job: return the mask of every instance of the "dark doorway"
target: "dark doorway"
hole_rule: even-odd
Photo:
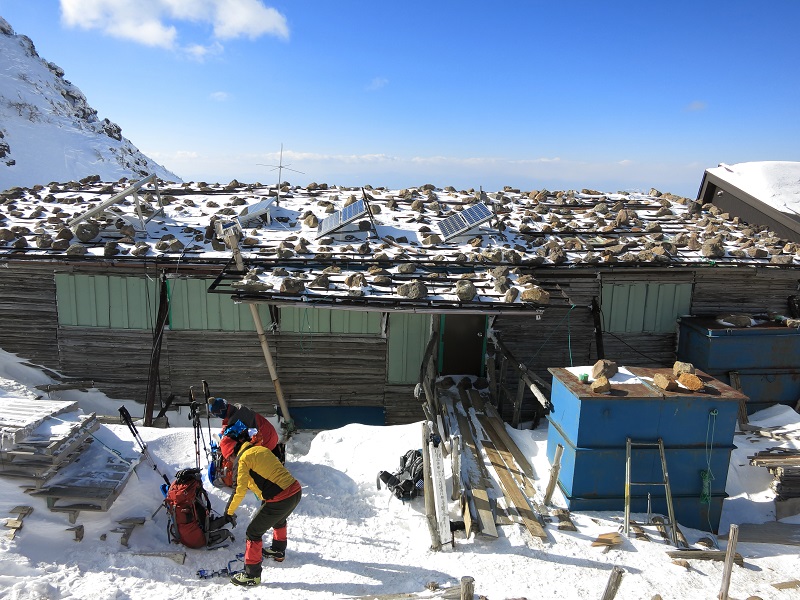
[[[483,375],[483,359],[485,347],[486,315],[443,315],[441,319],[440,350],[440,374]]]

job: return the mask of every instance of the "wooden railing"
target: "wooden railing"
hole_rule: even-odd
[[[488,339],[489,344],[487,350],[486,369],[492,403],[500,409],[507,403],[512,403],[512,414],[511,425],[516,428],[519,426],[523,405],[526,401],[526,396],[529,391],[537,403],[536,412],[544,415],[551,411],[552,406],[549,398],[551,391],[551,386],[525,365],[515,358],[509,349],[497,338],[495,334],[490,332]],[[517,379],[516,390],[512,390],[506,383],[510,373],[516,375]]]

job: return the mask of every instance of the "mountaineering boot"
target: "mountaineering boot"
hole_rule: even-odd
[[[260,585],[261,581],[260,576],[250,576],[245,572],[239,572],[232,576],[230,580],[233,584],[241,586],[245,586],[250,587]]]
[[[265,548],[261,551],[264,558],[271,558],[277,562],[283,562],[285,558],[285,551],[273,548]]]

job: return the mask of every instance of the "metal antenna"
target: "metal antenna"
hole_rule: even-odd
[[[283,165],[282,162],[283,145],[281,142],[281,148],[280,152],[279,165],[268,165],[257,163],[260,166],[265,166],[272,167],[273,171],[277,169],[278,173],[277,193],[278,193],[277,199],[280,200],[281,178],[282,180],[281,174],[284,169],[295,172],[301,174],[306,174],[297,170],[288,168],[290,165]]]

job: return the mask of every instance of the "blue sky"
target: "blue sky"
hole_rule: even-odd
[[[59,65],[103,117],[115,121],[135,146],[186,180],[277,182],[278,153],[283,143],[285,165],[304,173],[282,172],[289,182],[406,187],[428,183],[459,188],[598,189],[605,191],[658,189],[695,197],[705,168],[745,161],[800,160],[800,43],[797,39],[800,5],[796,0],[631,2],[565,1],[407,1],[402,3],[313,0],[274,3],[265,0],[0,0],[0,13],[18,33],[30,36],[42,57]]]

